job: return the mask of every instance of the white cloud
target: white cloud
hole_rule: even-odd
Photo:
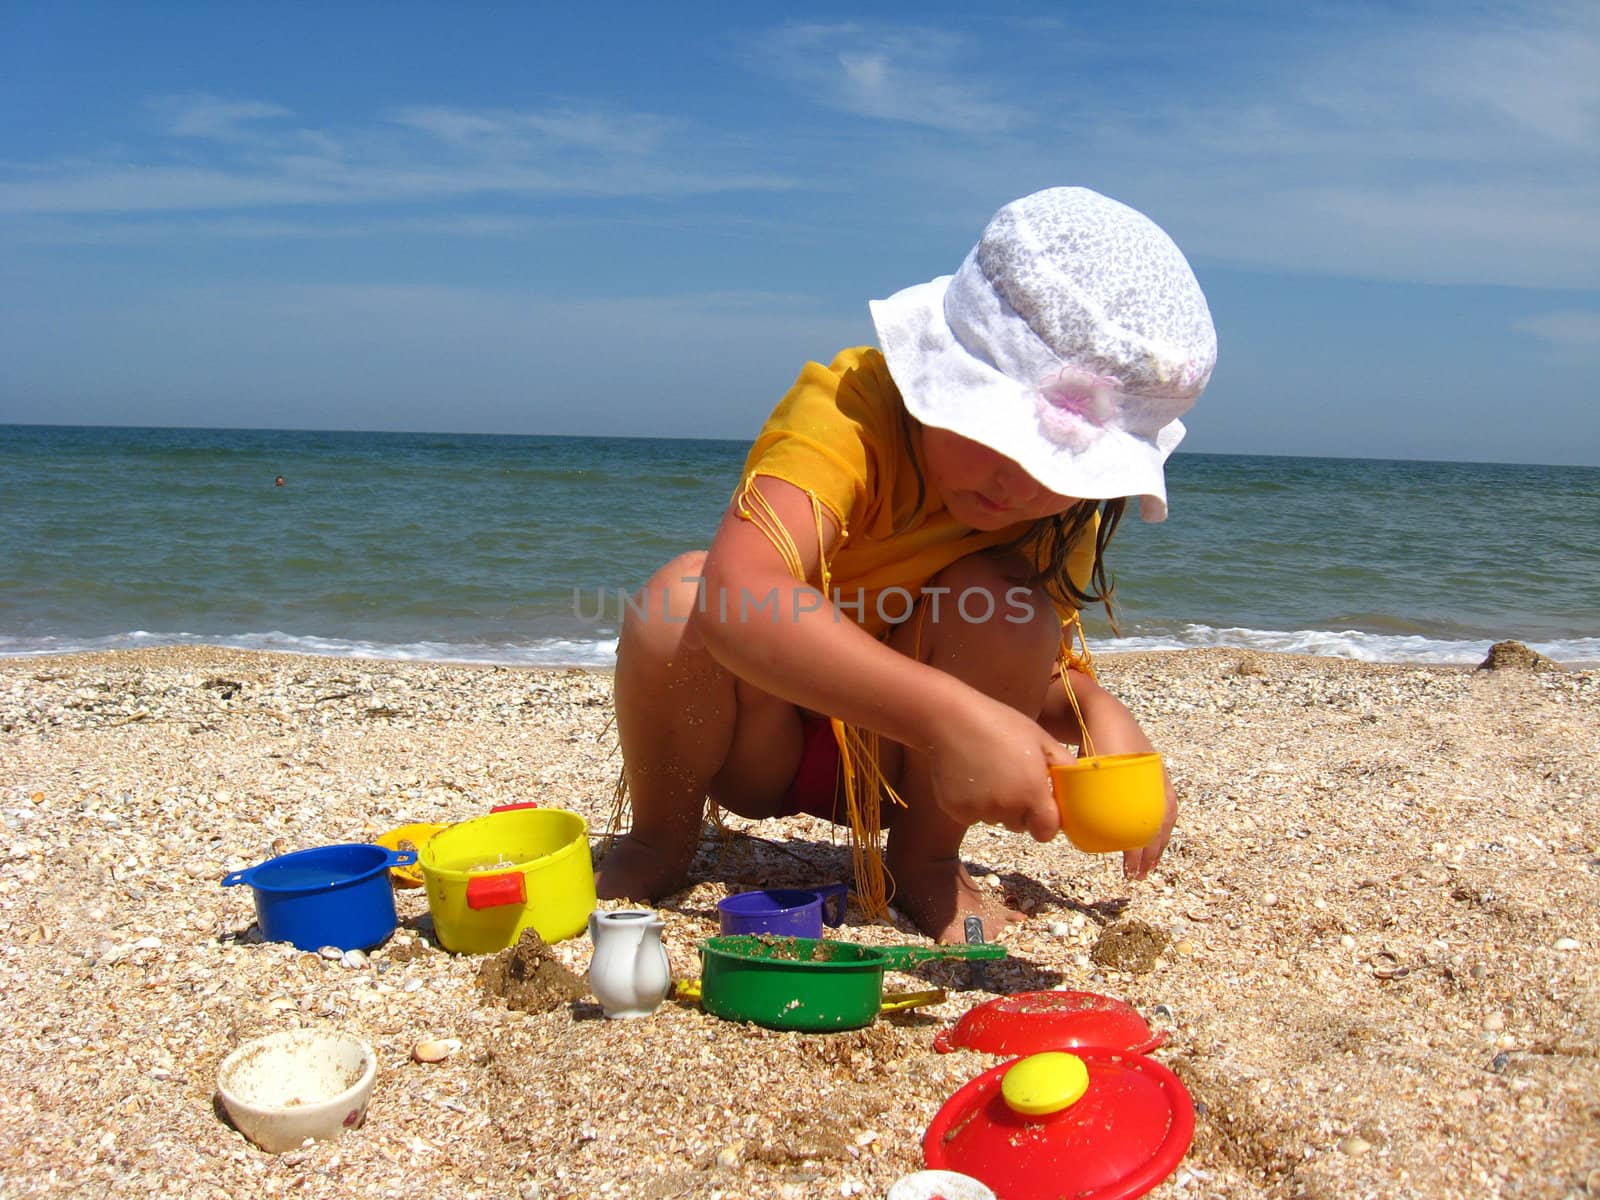
[[[966,62],[974,52],[956,37],[930,29],[879,26],[795,24],[780,28],[751,43],[761,66],[772,69],[824,105],[861,116],[961,133],[996,133],[1027,124],[1030,118],[1024,109],[993,99],[992,91]]]
[[[477,111],[443,107],[407,107],[394,113],[394,122],[426,133],[442,142],[470,152],[501,154],[525,154],[535,152],[540,145],[558,146],[610,155],[637,156],[658,151],[677,124],[654,114],[620,114],[570,107],[541,111]]]
[[[280,105],[258,101],[231,101],[205,94],[161,97],[151,102],[151,108],[166,115],[166,130],[174,136],[232,141],[256,137],[255,130],[246,128],[247,124],[291,115],[290,110]]]
[[[0,187],[0,212],[77,214],[94,213],[128,213],[333,203],[341,201],[341,189],[302,175],[272,173],[255,170],[188,166],[71,164],[58,170],[38,169],[28,179]]]
[[[1486,17],[1483,10],[1438,9],[1429,17],[1350,22],[1349,32],[1282,56],[1278,68],[1238,96],[1166,112],[1160,133],[1137,144],[1184,182],[1178,187],[1212,219],[1197,235],[1220,258],[1405,281],[1600,288],[1600,7],[1508,9],[1505,17]],[[1134,137],[1129,125],[1102,129],[1095,145],[1105,148]]]
[[[477,238],[519,238],[550,224],[537,218],[500,214],[446,214],[435,216],[403,217],[375,217],[341,220],[320,216],[310,219],[272,218],[251,216],[191,217],[179,220],[156,218],[127,220],[111,219],[88,222],[42,219],[29,227],[25,240],[32,245],[127,245],[155,243],[175,239],[202,239],[248,241],[341,239],[387,236]]]
[[[1267,24],[1254,41],[1227,51],[1209,81],[1228,85],[1195,95],[1164,95],[1153,112],[1142,97],[1137,117],[1164,129],[1174,147],[1272,161],[1290,170],[1342,172],[1354,162],[1391,171],[1408,165],[1423,173],[1445,164],[1470,169],[1527,160],[1549,163],[1558,151],[1600,151],[1600,7],[1524,5],[1490,17],[1485,10],[1442,8],[1411,15],[1402,11],[1370,10],[1308,36],[1307,28]],[[1119,136],[1132,132],[1132,119],[1111,125],[1109,132]]]
[[[1562,349],[1589,352],[1600,350],[1600,311],[1563,310],[1531,315],[1514,322],[1514,328]]]
[[[89,216],[293,206],[388,205],[491,196],[693,196],[728,191],[786,190],[794,185],[787,175],[742,169],[718,149],[713,137],[653,114],[565,106],[525,111],[415,107],[400,110],[387,120],[344,130],[286,127],[273,121],[289,111],[273,103],[187,97],[160,101],[167,137],[135,156],[123,150],[114,159],[5,164],[0,170],[0,213]]]
[[[231,237],[300,236],[322,207],[368,208],[338,224],[348,234],[382,228],[396,206],[460,206],[473,199],[672,196],[807,189],[849,192],[863,221],[884,218],[970,231],[1003,198],[1055,182],[1089,183],[1153,212],[1195,257],[1230,264],[1410,282],[1600,288],[1600,4],[1476,6],[1313,5],[1253,22],[1213,14],[1126,23],[1140,34],[1116,39],[1072,8],[1021,33],[1007,20],[981,22],[982,36],[887,23],[787,24],[741,46],[763,87],[789,87],[805,106],[781,126],[733,111],[713,125],[599,97],[521,108],[412,105],[332,128],[265,99],[186,96],[162,100],[163,139],[92,160],[0,164],[0,213],[11,213],[10,244],[81,239],[148,238],[161,215],[203,222],[200,236],[230,236],[224,215],[248,216]],[[849,164],[849,171],[770,168],[772,162]],[[849,116],[819,120],[817,106]]]
[[[1078,66],[1054,91],[1048,73],[1016,72],[1038,121],[1012,123],[1008,135],[917,146],[904,139],[876,151],[879,165],[906,193],[938,197],[950,220],[969,221],[971,210],[1050,183],[1088,183],[1152,212],[1193,256],[1223,263],[1405,282],[1556,288],[1600,288],[1600,4],[1482,8],[1323,4],[1244,29],[1210,17],[1155,27],[1144,46],[1088,47],[1075,31],[1040,32],[1042,61],[1058,50]],[[990,90],[973,74],[968,85],[1003,107],[1009,93],[996,73]]]
[[[1031,57],[1016,63],[1017,45],[967,45],[944,31],[868,25],[786,25],[755,44],[757,65],[820,105],[872,120],[921,123],[949,134],[935,143],[878,125],[863,166],[879,192],[926,198],[903,219],[968,228],[1002,199],[1051,183],[1088,183],[1151,210],[1196,257],[1232,264],[1404,282],[1551,288],[1600,288],[1600,6],[1535,3],[1502,8],[1410,7],[1339,3],[1249,21],[1208,16],[1147,23],[1137,44],[1109,39],[1086,17],[1063,10],[1067,26],[1029,30]]]
[[[605,163],[582,173],[528,166],[487,164],[469,171],[419,161],[355,166],[308,160],[284,165],[283,171],[178,167],[130,167],[71,172],[9,185],[0,190],[0,212],[23,214],[119,214],[261,208],[266,206],[387,205],[492,196],[694,196],[726,191],[781,191],[793,187],[793,180],[777,175],[717,173],[667,164],[630,168]]]
[[[1492,182],[1383,187],[1353,183],[1297,186],[1262,174],[1193,180],[1181,195],[1168,194],[1160,177],[1135,176],[1134,200],[1161,201],[1161,221],[1192,256],[1254,268],[1283,269],[1405,283],[1582,289],[1600,287],[1600,225],[1590,215],[1600,209],[1600,185],[1579,190]]]
[[[1592,7],[1556,11],[1548,24],[1528,26],[1522,22],[1526,15],[1513,12],[1511,20],[1493,27],[1444,36],[1440,53],[1423,62],[1419,77],[1433,95],[1489,117],[1507,132],[1529,135],[1585,154],[1600,150],[1600,26]]]

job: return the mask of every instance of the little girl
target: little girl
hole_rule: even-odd
[[[1130,712],[1098,685],[1081,645],[1080,609],[1111,598],[1103,556],[1128,498],[1138,496],[1145,521],[1166,517],[1163,463],[1185,433],[1179,419],[1208,383],[1217,350],[1209,309],[1185,258],[1164,232],[1142,214],[1087,189],[1057,187],[1002,207],[957,272],[870,304],[881,349],[846,349],[827,367],[810,362],[764,426],[745,460],[742,480],[708,550],[680,556],[657,572],[627,611],[618,648],[614,695],[633,825],[599,865],[600,896],[653,899],[682,887],[699,838],[705,798],[748,818],[814,813],[852,826],[858,897],[869,916],[891,900],[933,938],[962,940],[964,917],[979,915],[990,939],[1016,915],[974,884],[959,860],[965,830],[986,821],[1048,841],[1060,830],[1047,770],[1086,740],[1102,755],[1152,749]],[[1125,874],[1140,879],[1159,861],[1177,812],[1169,781],[1165,823],[1148,846],[1124,855]]]

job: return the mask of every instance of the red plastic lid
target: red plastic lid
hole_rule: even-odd
[[[1037,991],[999,997],[969,1010],[949,1029],[935,1034],[934,1047],[944,1053],[960,1047],[988,1053],[1015,1056],[1051,1050],[1092,1047],[1143,1054],[1164,1042],[1166,1033],[1154,1033],[1136,1009],[1125,1002],[1094,993],[1077,991]]]
[[[966,1084],[940,1109],[922,1141],[926,1166],[962,1172],[982,1181],[1007,1200],[1051,1200],[1068,1194],[1078,1200],[1131,1200],[1150,1190],[1172,1173],[1189,1148],[1194,1133],[1194,1109],[1185,1087],[1168,1068],[1142,1055],[1099,1049],[1073,1051],[1087,1069],[1088,1085],[1080,1098],[1057,1112],[1031,1117],[1013,1109],[1002,1094],[1002,1080],[1021,1059],[995,1067]]]

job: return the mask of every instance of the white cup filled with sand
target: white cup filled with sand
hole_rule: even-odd
[[[378,1062],[370,1044],[338,1030],[294,1029],[268,1035],[240,1045],[223,1060],[218,1074],[218,1096],[231,1124],[259,1147],[275,1154],[300,1147],[307,1139],[332,1140],[363,1124],[376,1076]]]

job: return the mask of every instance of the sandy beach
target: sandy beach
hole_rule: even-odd
[[[607,674],[268,655],[205,649],[159,650],[0,660],[0,980],[7,1025],[0,1062],[0,1193],[8,1195],[599,1197],[877,1197],[921,1163],[920,1137],[947,1096],[998,1060],[972,1050],[936,1053],[933,1035],[994,994],[1059,986],[1130,1001],[1169,1039],[1154,1055],[1182,1078],[1198,1107],[1194,1147],[1155,1197],[1575,1197],[1600,1195],[1600,671],[1464,670],[1213,650],[1102,658],[1102,674],[1166,752],[1183,804],[1178,833],[1156,878],[1128,885],[1110,859],[985,828],[964,846],[971,869],[1032,915],[1004,938],[1010,957],[978,979],[961,963],[891,974],[894,990],[946,987],[948,1000],[841,1034],[787,1034],[734,1024],[671,1000],[644,1021],[605,1021],[591,998],[517,1008],[478,983],[483,960],[437,949],[421,889],[396,892],[401,929],[356,966],[259,940],[249,889],[220,887],[223,875],[287,850],[370,838],[403,822],[455,822],[519,799],[578,811],[602,834],[619,765]],[[213,1100],[218,1063],[243,1039],[298,1025],[341,1027],[372,1042],[381,1064],[368,1121],[339,1141],[269,1156],[219,1118]],[[828,824],[799,817],[705,838],[690,888],[660,904],[674,976],[698,975],[697,941],[715,932],[715,901],[753,884],[816,884],[846,877],[849,850]],[[864,924],[853,905],[841,936],[871,944],[921,941],[908,925]],[[555,959],[581,977],[591,950],[586,935],[553,946]],[[419,1039],[459,1039],[460,1049],[439,1063],[412,1061]]]

